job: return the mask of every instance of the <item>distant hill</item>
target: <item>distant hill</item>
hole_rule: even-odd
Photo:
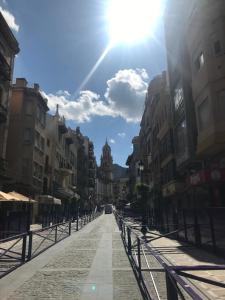
[[[113,164],[113,177],[114,179],[118,179],[126,177],[128,177],[128,168],[125,168],[117,164]]]

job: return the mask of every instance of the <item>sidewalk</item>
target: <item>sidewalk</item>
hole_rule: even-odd
[[[163,237],[157,240],[151,242],[151,246],[166,259],[170,264],[175,265],[186,265],[190,266],[203,265],[220,265],[225,264],[225,260],[214,255],[204,250],[178,241]],[[197,289],[199,289],[206,299],[212,299],[214,300],[225,299],[225,289],[197,281],[191,280],[191,281]],[[188,273],[224,283],[225,283],[225,270],[220,271],[216,270],[210,271],[193,271]],[[184,245],[188,247],[181,247]]]
[[[131,267],[123,246],[118,228],[113,215],[103,215],[87,225],[81,230],[72,234],[71,236],[47,250],[32,260],[0,280],[0,300],[31,300],[48,299],[67,300],[71,299],[76,300],[141,300],[142,297]]]

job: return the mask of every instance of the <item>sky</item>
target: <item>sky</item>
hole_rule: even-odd
[[[59,111],[67,120],[67,125],[73,128],[80,126],[81,132],[90,138],[94,143],[96,157],[98,163],[101,154],[102,148],[107,138],[112,150],[113,162],[125,166],[128,155],[132,152],[132,138],[138,134],[140,129],[140,122],[144,107],[144,102],[148,84],[151,79],[162,72],[166,67],[164,40],[163,19],[162,14],[158,17],[151,35],[142,40],[135,43],[116,43],[112,45],[109,29],[108,10],[110,0],[0,0],[0,9],[11,28],[20,45],[20,52],[16,58],[14,70],[14,78],[21,77],[26,78],[30,84],[38,83],[44,96],[48,99],[48,105],[51,113],[55,112],[56,104],[59,104]],[[140,16],[132,15],[134,25],[140,23]],[[122,22],[118,24],[122,28],[126,21],[126,14],[121,14]],[[146,0],[155,2],[164,0]]]

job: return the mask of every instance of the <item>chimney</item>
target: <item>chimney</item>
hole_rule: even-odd
[[[16,82],[15,86],[18,87],[26,87],[27,85],[27,80],[24,78],[16,78]]]

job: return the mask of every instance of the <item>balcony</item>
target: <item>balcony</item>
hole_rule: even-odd
[[[68,176],[72,174],[73,173],[72,168],[68,163],[59,163],[59,167],[58,171],[62,174],[60,175],[67,176]]]
[[[6,123],[7,119],[7,112],[8,112],[6,107],[4,107],[1,103],[0,105],[0,125],[2,123]]]
[[[73,139],[69,133],[66,133],[65,140],[65,141],[68,145],[73,144]]]
[[[58,182],[54,181],[53,182],[53,195],[58,198],[62,199],[66,199],[71,198],[74,194],[75,193],[71,190],[60,185]]]
[[[11,79],[11,70],[10,66],[7,62],[3,54],[0,51],[0,78],[1,78],[6,81],[10,81]]]

